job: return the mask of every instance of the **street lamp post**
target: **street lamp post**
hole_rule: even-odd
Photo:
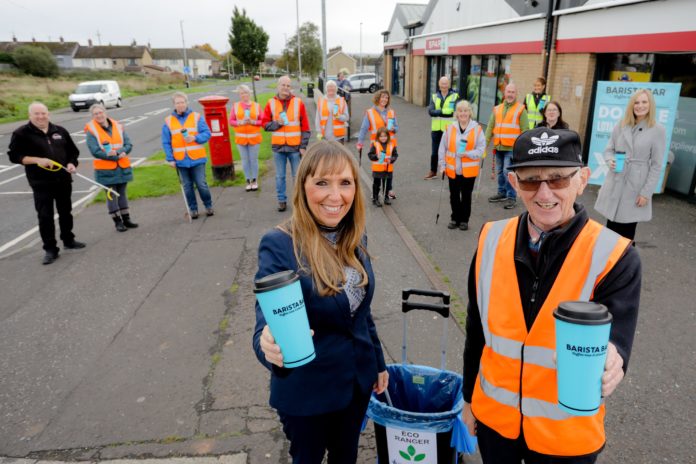
[[[301,42],[300,33],[299,10],[299,0],[296,0],[296,7],[297,29],[297,35],[298,57],[298,77],[301,83],[302,70],[301,63]]]
[[[362,27],[363,23],[361,21],[360,26],[360,51],[359,64],[360,72],[363,72],[363,65],[362,46]]]

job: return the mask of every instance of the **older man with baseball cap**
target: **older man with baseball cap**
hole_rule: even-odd
[[[584,299],[583,294],[589,294],[589,300],[605,305],[614,316],[601,388],[605,398],[611,394],[623,378],[628,363],[637,321],[641,280],[641,261],[631,242],[590,219],[584,207],[576,201],[586,187],[590,172],[583,164],[578,134],[572,131],[538,128],[522,133],[515,142],[508,178],[526,208],[523,214],[513,218],[485,224],[480,234],[478,248],[471,264],[468,281],[467,333],[464,354],[464,400],[463,419],[472,434],[476,434],[484,463],[594,463],[605,444],[604,420],[605,404],[592,416],[572,416],[558,408],[555,360],[555,332],[552,313],[561,301]]]

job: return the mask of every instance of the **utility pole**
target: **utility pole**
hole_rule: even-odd
[[[299,0],[296,0],[296,7],[297,29],[297,35],[298,57],[298,78],[301,83],[302,72],[301,59],[301,42],[300,33],[299,10]]]
[[[363,72],[363,65],[362,46],[362,25],[363,23],[361,21],[360,26],[360,49],[359,64],[360,72]]]
[[[231,60],[230,59],[231,53],[228,53],[227,56],[227,65],[228,81],[231,80],[230,65]]]
[[[184,39],[183,20],[180,20],[180,28],[181,32],[182,44],[184,64],[185,84],[188,89],[190,86],[189,78],[187,70],[188,66],[187,52]]]
[[[102,45],[101,40],[101,35],[99,30],[97,30],[96,35],[98,39],[98,44],[101,46]]]
[[[323,47],[322,62],[323,69],[322,76],[323,77],[322,81],[324,85],[322,85],[320,90],[324,93],[324,86],[326,81],[328,69],[327,68],[327,50],[326,27],[326,1],[322,0],[321,4],[322,14],[322,49]]]
[[[285,39],[285,48],[284,53],[286,68],[286,73],[289,77],[290,72],[289,69],[289,61],[288,44],[287,33],[284,33]]]

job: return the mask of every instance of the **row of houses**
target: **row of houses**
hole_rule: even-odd
[[[593,125],[594,103],[598,81],[678,82],[682,84],[671,149],[675,157],[667,183],[669,189],[696,199],[696,132],[693,117],[696,105],[696,3],[692,0],[525,0],[431,0],[426,4],[397,3],[387,30],[383,31],[384,85],[393,94],[420,105],[428,105],[440,76],[448,76],[453,84],[472,104],[476,119],[486,124],[493,107],[502,100],[502,91],[507,82],[515,82],[521,98],[531,91],[536,78],[541,75],[548,81],[547,92],[563,107],[563,118],[584,137],[586,151]]]
[[[135,72],[143,72],[149,74],[168,72],[175,72],[184,73],[185,65],[183,48],[152,48],[148,45],[138,45],[134,42],[130,45],[94,45],[90,39],[87,46],[82,46],[77,42],[65,41],[61,38],[58,42],[42,42],[36,41],[22,42],[15,38],[9,42],[0,42],[0,52],[12,53],[18,47],[28,45],[45,47],[53,54],[60,69],[109,70]],[[220,74],[220,62],[208,52],[194,48],[188,48],[186,52],[190,73],[194,78]]]

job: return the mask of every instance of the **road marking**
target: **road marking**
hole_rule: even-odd
[[[79,144],[86,143],[86,139],[85,139],[78,141],[77,144]]]
[[[72,136],[79,136],[86,137],[84,130],[80,130],[82,131],[77,131],[69,134]]]
[[[136,116],[132,117],[126,118],[120,121],[123,126],[128,126],[142,121],[148,118],[147,116]]]
[[[25,176],[24,174],[20,174],[20,175],[13,177],[9,179],[5,180],[1,182],[0,181],[0,185],[4,185],[4,184],[8,183]]]
[[[30,191],[16,191],[12,192],[0,192],[0,195],[10,195],[27,194],[31,194],[34,192]]]
[[[166,112],[170,110],[170,108],[166,107],[168,108],[164,108],[152,111],[146,112],[143,114],[150,116],[152,116],[160,114]]]

